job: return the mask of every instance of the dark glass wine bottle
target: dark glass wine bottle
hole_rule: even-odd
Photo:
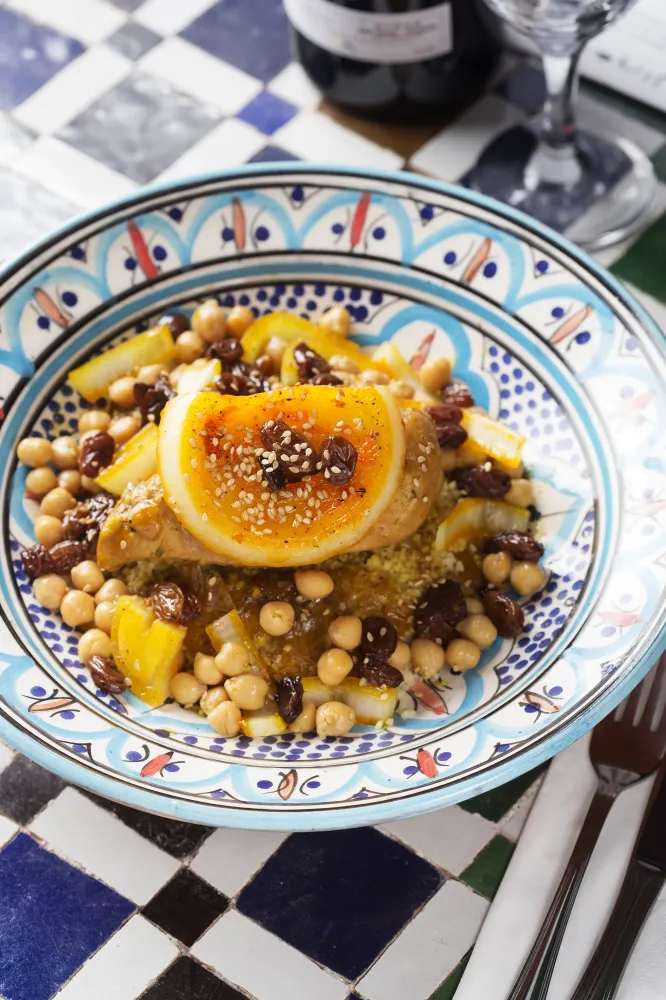
[[[284,0],[285,8],[293,29],[297,56],[308,74],[327,99],[349,110],[394,122],[413,123],[441,118],[446,109],[459,109],[477,97],[495,66],[500,51],[499,34],[494,32],[489,12],[474,0],[308,0]]]

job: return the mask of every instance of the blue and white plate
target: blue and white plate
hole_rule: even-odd
[[[70,224],[4,270],[0,308],[0,392],[4,414],[0,431],[1,506],[0,735],[59,775],[103,794],[158,813],[207,824],[280,829],[324,829],[390,820],[451,804],[514,777],[563,748],[611,710],[643,676],[665,645],[666,519],[666,412],[664,336],[621,286],[569,243],[518,213],[470,193],[411,175],[287,165],[261,166],[149,190]],[[25,469],[14,460],[16,442],[31,432],[49,435],[75,429],[83,403],[65,383],[66,372],[101,347],[146,327],[169,307],[187,310],[213,293],[225,304],[248,304],[258,315],[280,308],[315,319],[335,302],[350,309],[358,342],[368,348],[392,338],[407,357],[456,357],[455,373],[472,387],[476,401],[527,437],[525,455],[545,525],[548,581],[543,593],[526,600],[527,630],[516,641],[500,640],[485,653],[478,670],[418,686],[402,698],[407,714],[386,731],[359,728],[343,738],[291,735],[260,740],[219,738],[198,716],[170,704],[153,711],[131,695],[118,700],[97,690],[77,658],[77,636],[58,617],[37,604],[17,558],[21,546],[33,544],[34,503],[25,498]]]

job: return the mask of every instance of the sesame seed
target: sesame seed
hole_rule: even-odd
[[[194,469],[198,468],[197,467],[197,461],[194,457],[192,460],[191,458],[191,467]]]
[[[123,539],[120,543],[120,548],[123,549],[127,548],[127,541]]]
[[[183,477],[185,481],[189,483],[191,478],[189,474],[189,473],[185,473]]]

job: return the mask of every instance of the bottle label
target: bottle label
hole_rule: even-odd
[[[334,54],[362,61],[387,64],[416,62],[445,54],[453,50],[453,34],[451,4],[447,2],[420,10],[403,13],[375,13],[352,10],[327,0],[284,0],[285,11],[293,26],[313,43]]]

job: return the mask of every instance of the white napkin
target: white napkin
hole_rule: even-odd
[[[471,958],[454,1000],[506,1000],[543,920],[580,829],[597,782],[588,755],[589,735],[568,748],[554,759],[528,819],[511,862],[483,926]],[[652,785],[651,777],[621,794],[613,806],[592,857],[566,931],[548,995],[548,1000],[569,1000],[598,942],[619,890]],[[666,890],[662,892],[651,913],[630,960],[616,1000],[664,1000],[666,993]]]

